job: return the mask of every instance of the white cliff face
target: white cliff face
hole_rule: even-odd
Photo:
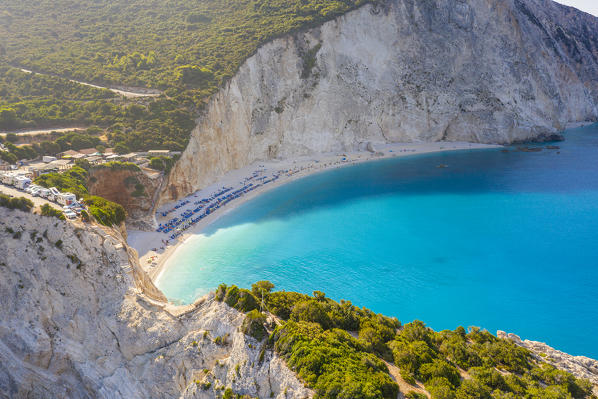
[[[260,360],[262,344],[238,331],[245,315],[207,296],[194,305],[179,308],[169,305],[140,268],[135,256],[118,237],[118,232],[88,227],[75,228],[69,223],[0,208],[0,398],[215,398],[229,388],[235,393],[267,398],[305,398],[313,396],[276,355],[267,349]],[[225,343],[215,343],[217,337]]]
[[[547,0],[387,0],[383,6],[367,5],[320,27],[279,39],[265,45],[246,61],[229,84],[213,97],[191,138],[189,145],[173,172],[163,200],[175,199],[212,183],[224,173],[259,160],[355,149],[365,142],[464,141],[487,143],[507,143],[533,139],[564,129],[568,122],[596,120],[598,113],[598,19]]]

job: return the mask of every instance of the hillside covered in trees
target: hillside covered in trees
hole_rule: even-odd
[[[250,290],[222,284],[216,292],[216,299],[247,314],[243,326],[244,332],[263,342],[280,354],[307,385],[315,390],[317,398],[352,399],[396,398],[401,380],[401,392],[409,399],[427,398],[421,387],[434,399],[569,399],[594,398],[591,383],[556,368],[509,340],[500,339],[486,331],[474,327],[436,332],[418,320],[403,325],[396,319],[377,314],[367,309],[356,307],[347,301],[337,302],[326,297],[324,293],[316,291],[310,296],[294,292],[272,291],[274,285],[266,280],[254,284]],[[390,367],[399,367],[399,376],[390,372]],[[266,322],[273,316],[277,318],[277,322]]]
[[[28,128],[44,128],[97,125],[110,132],[108,146],[120,144],[123,151],[158,149],[182,150],[186,146],[194,118],[201,109],[208,96],[216,91],[260,45],[275,37],[306,27],[316,25],[364,4],[370,0],[269,0],[170,0],[166,1],[146,0],[57,0],[6,0],[0,6],[0,131]],[[72,83],[70,79],[107,86],[159,88],[165,92],[161,98],[123,99],[106,90],[96,89]],[[24,68],[49,75],[27,74],[16,68]]]

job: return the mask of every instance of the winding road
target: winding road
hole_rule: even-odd
[[[106,89],[123,96],[128,98],[149,97],[157,97],[161,95],[161,93],[159,90],[143,88],[106,87],[93,84],[72,79],[69,79],[69,81],[87,86],[96,88],[101,89]],[[22,72],[30,74],[33,73],[54,77],[60,78],[60,76],[36,72],[23,68],[19,68]]]

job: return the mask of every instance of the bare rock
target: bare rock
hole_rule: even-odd
[[[178,308],[168,302],[139,266],[135,252],[127,247],[120,230],[72,223],[0,208],[0,397],[15,398],[215,398],[221,387],[229,387],[236,393],[260,397],[289,398],[307,398],[313,396],[277,355],[267,349],[262,360],[260,354],[263,344],[239,332],[244,315],[208,296],[192,305]],[[10,234],[10,230],[22,232],[20,237]]]

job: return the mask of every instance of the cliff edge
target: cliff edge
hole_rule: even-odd
[[[305,398],[312,395],[277,356],[267,349],[261,357],[262,344],[238,331],[245,315],[207,296],[191,306],[177,307],[168,304],[137,264],[137,255],[125,245],[118,231],[63,222],[56,219],[0,208],[0,398],[210,398],[221,395],[227,387],[234,393],[250,395],[254,397]]]
[[[263,46],[245,62],[231,81],[213,97],[193,133],[189,145],[170,175],[170,183],[163,192],[162,203],[179,198],[214,182],[226,172],[249,165],[255,161],[353,149],[368,142],[461,141],[504,144],[519,141],[548,139],[572,122],[595,121],[598,117],[598,18],[547,0],[435,0],[429,1],[387,0],[364,6],[319,27],[275,40]]]

